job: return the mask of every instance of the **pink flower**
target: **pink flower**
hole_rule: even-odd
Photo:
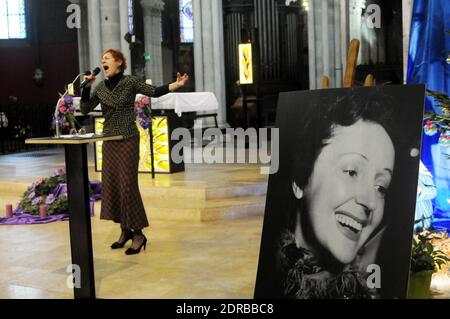
[[[54,172],[54,176],[56,176],[64,174],[65,172],[64,168],[57,168]]]
[[[141,100],[143,104],[147,105],[148,103],[149,105],[149,99],[150,98],[146,97]]]

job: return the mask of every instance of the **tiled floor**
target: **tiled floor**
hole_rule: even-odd
[[[97,297],[104,298],[252,298],[256,276],[262,223],[262,217],[208,222],[157,220],[151,220],[151,226],[145,232],[149,240],[148,249],[135,256],[126,256],[123,250],[110,250],[109,245],[117,239],[119,229],[114,223],[99,220],[99,205],[95,205],[96,213],[92,220],[94,257]],[[67,221],[44,225],[0,226],[0,298],[73,298],[73,290],[67,287],[68,274],[65,270],[71,262]],[[24,154],[9,156],[0,156],[0,208],[7,202],[15,202],[28,184],[39,177],[51,175],[55,169],[64,166],[64,157],[60,149],[39,152],[44,156],[31,156]],[[189,166],[184,174],[160,175],[153,181],[149,174],[140,176],[141,185],[154,185],[163,187],[200,188],[207,184],[212,184],[218,187],[246,182],[258,183],[265,180],[267,176],[260,176],[258,165],[220,165],[204,166],[193,164]],[[450,298],[450,279],[446,267],[433,277],[431,298]],[[90,179],[100,179],[100,174],[95,172],[90,160]]]
[[[99,220],[99,205],[95,205],[96,213],[92,220],[95,276],[97,296],[101,298],[252,298],[256,276],[262,221],[262,217],[208,222],[151,220],[151,226],[144,231],[150,241],[147,250],[135,256],[125,256],[124,249],[112,251],[109,246],[120,235],[117,224]],[[0,226],[0,298],[73,298],[73,290],[68,288],[66,267],[71,263],[67,221],[43,225]],[[64,166],[63,150],[54,149],[40,152],[44,156],[31,157],[26,154],[0,157],[0,179],[3,185],[0,189],[0,203],[2,208],[7,201],[12,202],[22,194],[26,186],[39,177],[51,175],[55,169]],[[242,181],[264,181],[268,177],[259,175],[259,165],[206,166],[201,169],[194,163],[184,174],[160,175],[153,182],[149,174],[140,174],[140,184],[180,187],[193,187],[211,183],[217,187]],[[90,179],[100,179],[100,174],[93,171],[93,163],[91,159],[90,164]],[[18,185],[24,189],[12,189]]]

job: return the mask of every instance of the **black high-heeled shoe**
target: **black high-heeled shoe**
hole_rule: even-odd
[[[116,249],[123,248],[126,243],[127,242],[131,239],[133,238],[133,231],[132,233],[131,231],[126,234],[124,240],[122,243],[118,241],[114,242],[111,246],[111,249]]]
[[[147,239],[144,235],[144,239],[141,245],[136,249],[131,248],[131,247],[126,250],[125,253],[127,255],[131,255],[138,254],[140,251],[142,247],[144,251],[146,249]]]

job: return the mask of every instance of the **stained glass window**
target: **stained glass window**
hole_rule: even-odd
[[[134,22],[133,5],[133,0],[128,0],[128,18],[129,32],[130,34],[134,34]]]
[[[180,26],[180,43],[192,43],[194,40],[194,32],[193,17],[192,0],[179,0],[179,4]]]
[[[26,38],[26,26],[25,5],[24,0],[0,0],[0,39],[22,39]]]

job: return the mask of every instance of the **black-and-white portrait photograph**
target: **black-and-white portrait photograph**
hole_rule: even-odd
[[[402,298],[406,296],[413,229],[419,164],[424,98],[424,87],[420,85],[409,86],[399,85],[288,92],[279,94],[276,125],[280,131],[280,167],[278,172],[270,176],[267,197],[255,293],[255,298],[292,298],[296,299],[325,298]]]

